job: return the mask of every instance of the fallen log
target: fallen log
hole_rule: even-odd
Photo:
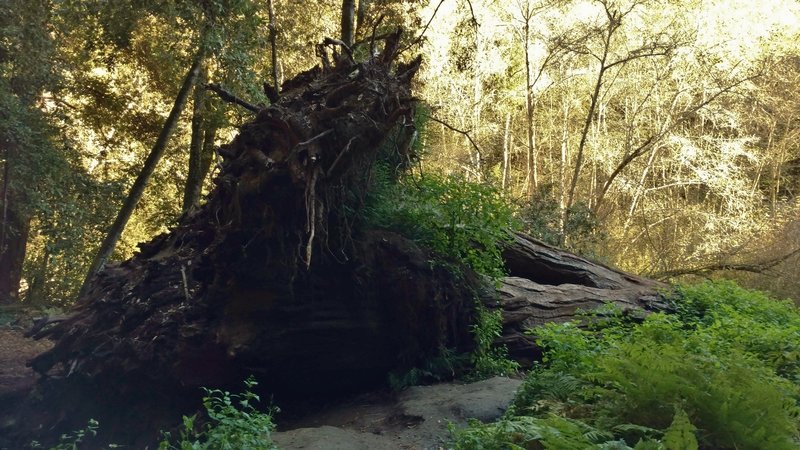
[[[639,316],[651,311],[666,311],[671,308],[664,294],[668,289],[668,285],[621,271],[562,250],[521,233],[512,233],[512,239],[504,245],[503,256],[509,276],[501,280],[500,285],[497,289],[497,301],[488,304],[503,311],[503,332],[497,343],[507,346],[511,357],[527,367],[540,358],[541,351],[535,342],[536,336],[531,330],[550,322],[564,322],[574,319],[579,311],[590,311],[607,304],[613,304],[624,313]]]

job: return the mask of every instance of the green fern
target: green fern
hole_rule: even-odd
[[[681,449],[800,449],[800,389],[797,366],[800,349],[800,313],[792,304],[772,300],[760,293],[744,290],[727,281],[680,288],[675,299],[679,311],[676,315],[652,314],[638,325],[618,313],[605,309],[599,314],[581,318],[580,325],[573,323],[550,325],[535,330],[544,353],[543,362],[530,372],[513,404],[500,423],[482,426],[460,433],[478,444],[461,448],[512,448],[511,444],[528,448]],[[481,447],[481,435],[490,446]]]

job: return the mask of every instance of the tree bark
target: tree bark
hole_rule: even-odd
[[[362,31],[364,27],[365,23],[364,23],[368,0],[358,0],[357,10],[356,14],[355,29],[354,35],[365,35]]]
[[[15,202],[13,196],[9,196],[6,203],[1,206],[6,210],[2,226],[4,230],[3,235],[0,239],[0,304],[12,304],[18,302],[23,266],[25,259],[29,230],[30,219],[22,214],[17,208],[18,202]]]
[[[348,47],[352,47],[354,42],[355,22],[356,0],[343,0],[342,6],[341,23],[341,39]]]
[[[201,47],[197,53],[179,91],[172,109],[159,136],[134,183],[121,209],[109,230],[91,264],[80,292],[79,297],[84,296],[93,278],[105,265],[112,253],[132,213],[142,196],[148,181],[165,151],[170,137],[176,126],[192,87],[198,75],[205,53],[205,49]]]
[[[205,174],[202,170],[202,155],[204,148],[204,141],[206,125],[204,118],[205,110],[207,70],[202,63],[194,88],[193,105],[189,153],[188,172],[184,192],[182,209],[184,213],[198,206]]]
[[[532,17],[532,12],[527,4],[523,16],[525,21],[524,28],[524,45],[526,80],[526,134],[528,147],[526,160],[527,168],[527,194],[529,199],[533,198],[534,194],[538,188],[538,174],[537,153],[535,145],[533,86],[531,67],[529,46],[530,42],[530,24]]]
[[[509,275],[501,281],[496,302],[489,302],[490,307],[502,309],[504,326],[502,335],[497,342],[508,347],[510,356],[526,367],[541,357],[541,350],[536,343],[535,329],[546,323],[573,320],[579,310],[588,311],[610,303],[615,305],[628,315],[641,316],[651,311],[668,311],[672,308],[663,293],[668,291],[668,285],[620,271],[559,249],[520,233],[515,233],[503,251],[503,255]]]
[[[276,18],[274,9],[273,0],[268,0],[269,31],[269,39],[271,50],[271,69],[273,85],[276,94],[280,93],[279,71],[277,47],[277,31]]]
[[[17,145],[4,138],[3,147],[3,154],[4,158],[2,191],[0,195],[0,254],[0,304],[13,304],[19,300],[19,292],[29,232],[30,218],[23,211],[22,206],[25,202],[24,194],[14,187],[18,181],[14,180],[16,173],[14,165],[17,160]]]

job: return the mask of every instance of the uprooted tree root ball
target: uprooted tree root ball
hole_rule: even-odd
[[[473,325],[476,321],[476,298],[491,310],[502,310],[502,334],[497,341],[508,346],[511,357],[528,364],[538,354],[534,338],[525,329],[550,320],[568,320],[579,307],[595,307],[609,300],[627,309],[660,308],[659,284],[607,268],[518,234],[506,243],[503,255],[510,277],[488,282],[466,267],[433,263],[442,256],[396,232],[371,229],[361,220],[375,165],[393,168],[397,177],[414,162],[414,99],[409,85],[422,60],[398,62],[399,30],[386,38],[383,52],[358,63],[332,39],[317,47],[324,63],[287,81],[275,103],[263,108],[245,105],[256,113],[233,141],[217,150],[224,160],[205,205],[184,215],[172,231],[143,244],[132,259],[105,267],[94,279],[70,315],[42,322],[31,333],[36,337],[53,339],[55,346],[32,360],[30,365],[43,377],[6,430],[19,445],[80,428],[91,418],[100,419],[101,440],[143,447],[158,440],[158,431],[174,426],[181,415],[199,410],[200,387],[236,389],[251,374],[278,401],[361,390],[386,382],[389,372],[400,373],[425,364],[447,352],[463,353],[474,348]]]
[[[420,57],[407,63],[396,62],[400,30],[387,38],[382,53],[358,64],[345,52],[320,50],[325,63],[286,82],[279,100],[258,112],[233,141],[218,150],[224,159],[215,187],[202,207],[184,216],[173,230],[141,246],[135,258],[104,268],[70,316],[37,332],[56,341],[55,347],[32,360],[32,367],[44,376],[39,388],[60,412],[52,417],[58,430],[85,423],[85,416],[124,407],[140,411],[140,405],[190,407],[182,399],[195,396],[198,386],[238,386],[247,375],[255,374],[269,390],[279,396],[335,392],[383,381],[390,370],[411,367],[445,347],[470,347],[471,286],[428,264],[431,256],[410,241],[390,232],[360,231],[353,226],[367,188],[372,166],[378,158],[402,169],[414,159],[410,141],[414,134],[414,102],[409,85],[421,62]],[[68,401],[54,401],[69,392]],[[151,425],[152,432],[164,423]]]

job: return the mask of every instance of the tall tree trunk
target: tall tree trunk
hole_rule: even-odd
[[[511,114],[507,113],[506,117],[504,138],[503,145],[503,160],[502,167],[501,190],[505,194],[507,186],[509,169],[510,152],[511,142],[510,125],[511,127]]]
[[[559,239],[559,244],[563,246],[566,238],[566,209],[567,205],[566,198],[566,184],[567,168],[569,160],[568,150],[569,148],[569,126],[570,104],[565,98],[562,102],[563,117],[560,144],[559,186],[559,215],[558,219]]]
[[[215,142],[218,126],[216,123],[210,122],[206,126],[201,157],[200,174],[200,178],[204,181],[209,174],[211,163],[212,163],[215,151]],[[201,188],[202,186],[202,180],[201,182]]]
[[[25,298],[28,305],[37,305],[42,306],[46,304],[45,293],[47,282],[49,267],[51,256],[49,250],[45,248],[42,255],[31,264],[35,267],[32,274],[28,275],[28,288]]]
[[[593,92],[590,99],[590,104],[586,116],[577,151],[574,170],[567,195],[565,212],[574,204],[575,193],[580,173],[582,168],[586,145],[590,129],[597,106],[606,69],[605,62],[605,53],[604,55],[595,84]]]
[[[13,165],[16,160],[16,146],[7,140],[3,144],[3,151],[4,160],[2,194],[0,198],[0,207],[2,211],[0,217],[0,304],[10,304],[19,300],[19,291],[28,238],[30,218],[20,209],[24,202],[24,196],[14,188],[14,170]]]
[[[341,40],[348,46],[352,46],[354,40],[355,16],[356,4],[355,0],[343,0],[341,22]]]
[[[531,71],[529,46],[530,40],[530,21],[532,15],[528,7],[525,15],[524,38],[524,44],[526,71],[526,128],[528,148],[527,153],[527,190],[528,198],[532,198],[534,193],[538,187],[538,172],[534,132],[534,115],[533,92],[533,83]]]
[[[201,172],[201,162],[204,140],[205,123],[204,116],[205,110],[206,90],[204,85],[207,78],[207,68],[202,64],[194,89],[193,104],[193,111],[191,127],[191,136],[189,150],[189,162],[188,173],[184,193],[182,211],[186,212],[198,205],[204,176]]]
[[[358,35],[363,28],[367,5],[367,0],[358,0],[358,3],[356,17],[356,23],[355,34]]]
[[[80,292],[80,296],[84,295],[92,279],[97,272],[102,269],[113,251],[133,211],[144,193],[146,185],[154,171],[157,164],[165,152],[167,144],[175,128],[186,103],[188,97],[200,70],[201,63],[205,54],[205,49],[201,46],[196,55],[179,91],[172,109],[156,142],[146,160],[142,170],[135,181],[123,205],[94,258]]]
[[[269,40],[271,48],[271,58],[272,70],[273,86],[277,94],[280,92],[279,71],[277,52],[276,35],[277,35],[275,14],[273,2],[272,0],[268,0],[269,30]]]

